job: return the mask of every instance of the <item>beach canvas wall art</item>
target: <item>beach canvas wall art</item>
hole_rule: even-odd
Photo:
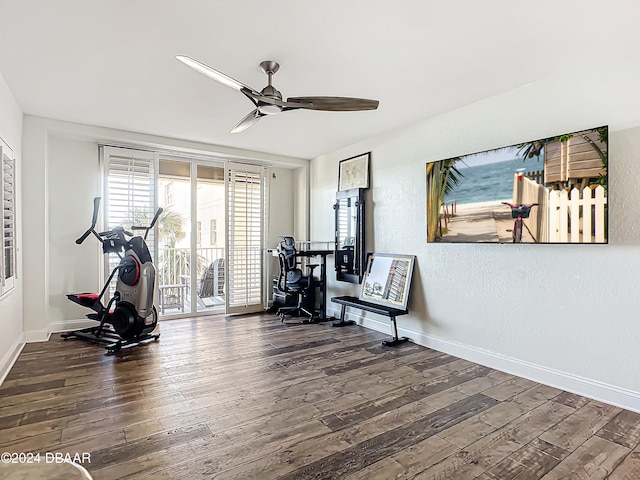
[[[521,243],[563,243],[600,244],[608,242],[608,126],[582,130],[495,149],[427,163],[426,178],[427,241],[447,243],[513,243],[514,218],[511,207],[502,202],[514,205],[533,205],[527,218],[522,218],[523,225]]]

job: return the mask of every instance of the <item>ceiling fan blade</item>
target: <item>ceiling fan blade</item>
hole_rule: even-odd
[[[260,113],[257,108],[251,112],[247,115],[239,122],[235,125],[231,131],[231,133],[239,133],[245,130],[257,122],[264,115]]]
[[[216,70],[190,57],[181,55],[177,55],[175,58],[188,66],[210,78],[217,81],[222,84],[240,91],[246,90],[253,95],[260,95],[260,93],[248,86],[223,73]]]
[[[358,98],[342,97],[310,96],[304,97],[289,97],[286,102],[303,103],[311,103],[311,106],[303,106],[297,107],[315,110],[336,111],[350,111],[373,110],[377,109],[380,101],[374,100]]]

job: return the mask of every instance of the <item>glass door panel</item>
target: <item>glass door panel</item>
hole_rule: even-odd
[[[195,258],[192,254],[191,201],[191,162],[159,160],[158,189],[158,205],[164,209],[158,223],[158,257],[156,263],[156,282],[159,289],[158,308],[160,316],[189,313],[195,311],[190,300],[193,285],[192,272]]]
[[[197,279],[198,288],[194,300],[197,312],[225,313],[225,239],[226,235],[225,222],[225,198],[224,167],[199,164],[197,168],[196,191],[197,198],[196,207],[196,236],[195,240],[197,256]]]

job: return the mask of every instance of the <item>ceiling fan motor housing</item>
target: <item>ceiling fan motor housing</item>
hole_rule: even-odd
[[[258,110],[262,113],[268,115],[280,113],[282,111],[282,107],[278,105],[270,104],[258,101]],[[282,94],[270,84],[262,89],[261,93],[263,96],[279,100],[282,100]]]

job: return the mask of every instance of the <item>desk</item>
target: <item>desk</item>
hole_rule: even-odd
[[[326,315],[326,259],[327,255],[333,254],[334,250],[308,250],[304,251],[299,251],[296,253],[296,257],[301,258],[306,258],[320,256],[321,258],[320,268],[321,266],[320,279],[315,281],[315,286],[320,288],[320,314],[318,318],[312,319],[305,323],[316,323],[329,320]]]

